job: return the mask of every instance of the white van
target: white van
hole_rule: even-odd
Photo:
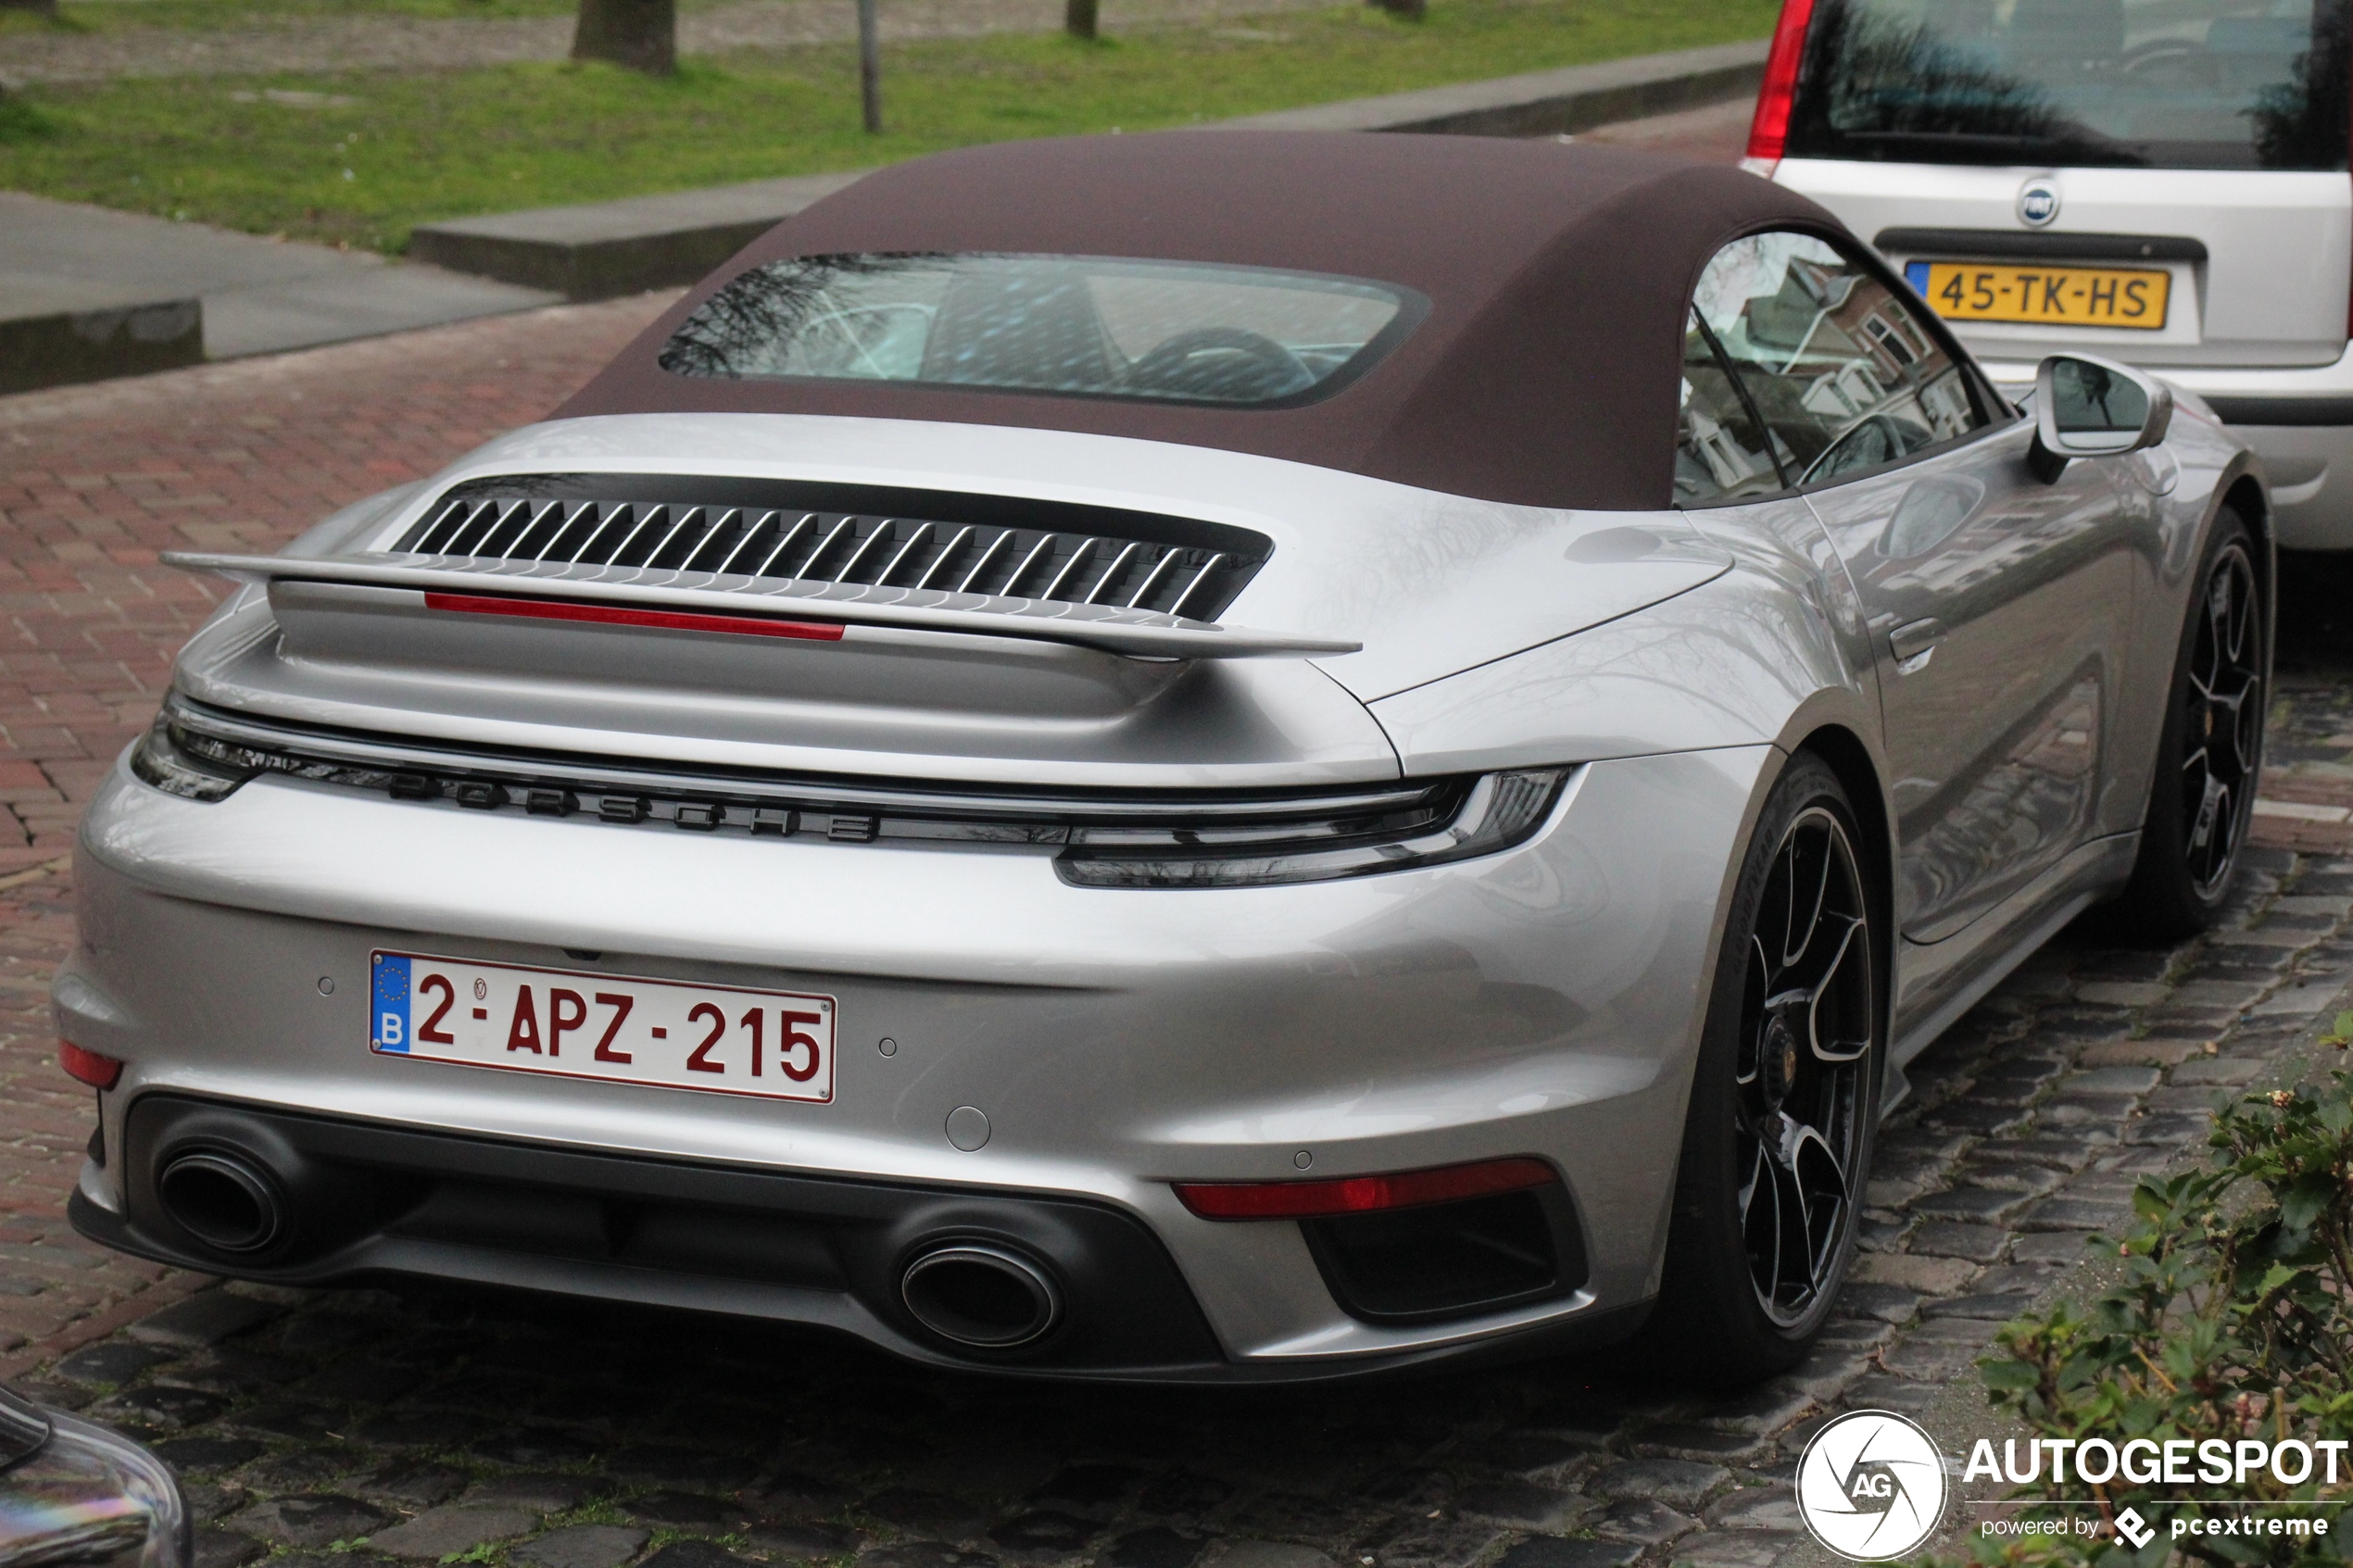
[[[2044,354],[2082,349],[2139,364],[2205,397],[2259,453],[2273,488],[2281,546],[2353,550],[2353,356],[2347,351],[2353,294],[2353,181],[2348,181],[2348,0],[1784,0],[1745,166],[1819,201],[1888,256],[2001,382],[2027,384]]]

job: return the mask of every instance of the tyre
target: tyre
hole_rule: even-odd
[[[2171,941],[2209,928],[2220,920],[2234,879],[2251,818],[2259,778],[2266,702],[2269,632],[2251,533],[2236,513],[2224,508],[2202,558],[2171,679],[2138,855],[2132,879],[2109,910],[2115,922],[2134,935]]]
[[[1655,1360],[1710,1385],[1746,1384],[1787,1369],[1804,1356],[1830,1313],[1851,1259],[1875,1129],[1884,1052],[1884,900],[1875,896],[1865,845],[1843,786],[1820,759],[1800,754],[1771,790],[1743,866],[1726,928],[1689,1104],[1659,1303],[1645,1332]]]

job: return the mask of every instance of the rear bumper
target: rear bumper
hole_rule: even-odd
[[[431,1278],[799,1323],[845,1332],[913,1361],[1038,1376],[1117,1382],[1299,1382],[1458,1361],[1554,1353],[1607,1342],[1637,1328],[1649,1304],[1567,1313],[1518,1335],[1468,1339],[1354,1361],[1229,1361],[1174,1261],[1146,1224],[1114,1206],[1055,1196],[937,1188],[618,1156],[428,1132],[169,1094],[147,1094],[129,1112],[120,1156],[127,1203],[119,1211],[77,1190],[68,1210],[78,1232],[113,1248],[170,1265],[302,1287]],[[900,1284],[909,1261],[943,1248],[990,1247],[1038,1261],[1062,1298],[1054,1329],[1033,1346],[998,1352],[947,1348],[909,1311]],[[296,1215],[286,1242],[259,1263],[227,1261],[180,1229],[157,1198],[157,1171],[190,1149],[244,1151],[280,1177]]]
[[[1115,1273],[1200,1328],[1023,1364],[1072,1376],[1310,1378],[1621,1331],[1654,1293],[1690,1070],[1724,895],[1768,747],[1589,764],[1531,843],[1486,859],[1325,884],[1224,890],[1113,890],[1065,886],[1041,854],[717,837],[660,827],[497,815],[266,777],[211,805],[168,797],[117,771],[86,817],[78,884],[83,941],[57,985],[61,1033],[130,1065],[102,1103],[108,1160],[87,1169],[76,1214],[94,1238],[165,1261],[294,1283],[400,1272],[824,1323],[920,1360],[995,1365],[911,1332],[886,1275],[943,1212],[1046,1256],[1084,1305],[1097,1242],[1065,1266],[1050,1233],[1130,1236]],[[475,1070],[369,1054],[366,974],[374,947],[838,996],[843,1030],[834,1103],[818,1106]],[[1559,1170],[1584,1258],[1581,1280],[1534,1298],[1437,1321],[1385,1322],[1345,1309],[1302,1224],[1204,1221],[1177,1202],[1170,1182],[1341,1176],[1529,1154]],[[144,1212],[140,1173],[186,1105],[257,1125],[256,1139],[328,1138],[311,1157],[405,1194],[393,1214],[349,1197],[316,1247],[256,1264],[195,1254]],[[652,1207],[736,1215],[736,1242],[686,1241]],[[943,1123],[962,1105],[984,1109],[993,1132],[978,1151],[951,1145]],[[789,1278],[757,1261],[817,1238]]]

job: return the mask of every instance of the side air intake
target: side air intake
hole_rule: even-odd
[[[1091,508],[935,493],[853,493],[821,487],[673,476],[507,477],[461,484],[445,495],[393,546],[396,552],[423,556],[927,590],[1148,611],[1214,622],[1264,564],[1273,546],[1264,535],[1230,526]]]

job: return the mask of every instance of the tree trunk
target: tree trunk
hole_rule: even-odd
[[[581,0],[572,58],[603,60],[652,75],[670,75],[675,69],[675,0]]]
[[[869,133],[879,134],[883,129],[880,86],[880,66],[877,9],[878,0],[857,0],[861,98],[863,129]]]
[[[1072,37],[1093,42],[1098,36],[1099,0],[1065,0],[1065,31]]]

